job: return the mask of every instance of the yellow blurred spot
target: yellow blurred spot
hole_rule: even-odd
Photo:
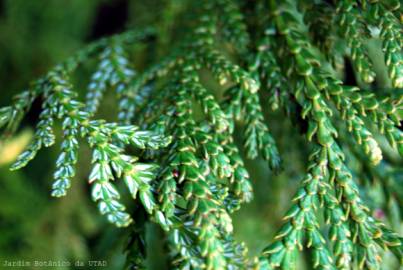
[[[10,139],[5,140],[4,142],[0,142],[0,166],[8,164],[14,161],[15,161],[19,154],[21,154],[25,149],[31,140],[33,136],[33,131],[30,129],[25,129],[16,136]]]

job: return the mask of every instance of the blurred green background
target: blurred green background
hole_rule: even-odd
[[[0,153],[0,269],[5,260],[12,261],[31,261],[35,260],[70,261],[106,260],[108,264],[108,269],[119,269],[123,267],[125,260],[123,249],[129,232],[124,229],[117,229],[98,214],[95,204],[90,201],[86,178],[88,174],[89,154],[88,149],[80,148],[78,172],[68,196],[60,199],[50,198],[50,190],[55,160],[59,149],[55,147],[44,150],[25,169],[12,173],[7,169],[11,163],[29,141],[40,109],[40,102],[35,103],[16,136],[4,143]],[[144,26],[152,22],[157,24],[161,35],[157,44],[169,43],[172,26],[171,17],[181,9],[181,1],[167,1],[57,0],[0,0],[0,107],[9,104],[12,96],[28,86],[30,81],[38,77],[56,64],[87,43],[100,37],[119,32],[133,26]],[[290,200],[304,171],[308,150],[303,139],[281,113],[270,113],[271,126],[287,169],[278,175],[273,175],[264,160],[246,161],[254,183],[255,198],[252,202],[244,206],[233,216],[236,238],[247,243],[251,256],[256,255],[270,240],[281,223],[281,217],[290,204]],[[147,63],[162,55],[167,48],[162,46],[156,48],[132,48],[141,54],[131,54],[135,68],[141,69]],[[86,67],[82,68],[76,78],[78,91],[83,95],[93,62]],[[163,269],[165,264],[151,244],[149,264],[151,269]],[[151,243],[159,243],[163,234],[154,225],[148,225],[148,238]],[[107,116],[115,100],[109,95],[101,111],[101,115]],[[303,256],[309,256],[308,252],[302,256],[301,269],[304,269]],[[397,218],[397,226],[400,226],[400,218]]]

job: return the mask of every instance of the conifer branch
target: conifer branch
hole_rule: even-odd
[[[153,222],[162,228],[169,263],[176,269],[296,269],[300,252],[308,248],[312,256],[311,266],[320,269],[381,269],[381,249],[391,249],[401,264],[403,256],[403,238],[372,216],[361,187],[362,170],[368,167],[368,175],[379,175],[380,166],[393,167],[393,161],[403,155],[403,143],[401,127],[402,94],[401,23],[396,15],[401,5],[397,1],[338,1],[335,5],[322,1],[271,1],[255,3],[245,1],[207,0],[191,11],[191,28],[175,48],[169,48],[167,55],[142,70],[136,70],[128,45],[143,41],[159,32],[149,28],[108,37],[87,46],[34,82],[30,89],[14,97],[11,105],[0,109],[0,126],[7,137],[14,133],[35,100],[42,100],[42,108],[32,141],[10,169],[16,170],[26,166],[42,148],[51,146],[59,141],[56,130],[60,127],[63,133],[51,193],[55,197],[65,196],[75,177],[81,146],[86,142],[92,153],[91,167],[88,179],[92,199],[109,221],[120,227],[130,226],[131,233],[126,246],[127,269],[145,269],[147,258],[146,223]],[[291,118],[308,143],[299,147],[310,151],[306,171],[274,240],[257,258],[249,258],[245,243],[235,240],[232,213],[254,198],[253,183],[243,158],[255,159],[261,156],[275,172],[292,160],[280,160],[279,150],[300,151],[296,149],[285,149],[276,126],[280,123],[267,109]],[[368,36],[363,34],[375,27],[379,30],[389,78],[394,88],[393,94],[368,85],[376,80],[377,62],[367,48]],[[92,58],[98,59],[87,89],[85,102],[81,102],[70,79],[78,68]],[[358,81],[368,83],[357,86],[340,80],[340,60],[345,48],[339,44],[347,44]],[[107,91],[113,91],[118,99],[116,122],[109,122],[97,118],[97,113]],[[126,203],[117,187],[120,180],[124,182],[135,205]],[[397,200],[388,183],[382,183],[386,196]],[[217,90],[205,81],[205,76],[218,83]],[[351,153],[361,167],[357,170],[349,159]],[[263,18],[250,18],[249,12],[268,15]],[[243,143],[238,143],[236,134],[240,127]],[[255,26],[257,33],[250,33]]]

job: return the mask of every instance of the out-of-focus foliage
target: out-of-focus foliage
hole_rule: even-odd
[[[38,76],[48,68],[50,63],[54,63],[67,57],[74,49],[79,47],[90,33],[96,10],[97,4],[101,1],[87,1],[85,2],[77,0],[65,1],[57,1],[55,0],[45,1],[4,0],[2,3],[2,9],[0,17],[0,31],[1,35],[0,42],[0,60],[1,64],[0,69],[0,77],[2,84],[2,90],[11,89],[3,92],[4,98],[8,98],[14,89],[23,88],[27,86],[25,82],[31,80],[34,76]],[[6,101],[2,98],[1,102]]]
[[[0,153],[0,260],[107,260],[109,268],[148,269],[360,269],[396,269],[402,264],[402,167],[403,143],[401,130],[403,65],[402,60],[401,6],[396,0],[380,1],[241,1],[219,0],[196,1],[164,0],[140,1],[32,1],[11,0],[0,2],[0,79],[2,87],[1,104],[7,106],[13,95],[12,104],[0,109],[0,126],[4,127]],[[92,200],[107,220],[124,229],[112,228],[96,211]],[[6,167],[17,157],[12,169],[24,169],[10,174]]]

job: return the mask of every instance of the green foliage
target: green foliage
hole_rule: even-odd
[[[207,0],[195,7],[186,4],[195,20],[185,26],[190,29],[177,47],[169,48],[167,56],[150,65],[144,71],[135,71],[127,48],[158,35],[160,30],[151,27],[105,38],[89,45],[53,68],[27,90],[14,98],[12,105],[0,109],[0,124],[6,137],[12,135],[35,100],[42,99],[42,108],[32,142],[11,167],[14,171],[26,166],[42,148],[52,146],[56,140],[55,123],[61,122],[63,136],[51,193],[55,197],[65,196],[76,173],[79,149],[85,141],[92,152],[91,168],[88,179],[92,189],[91,198],[110,222],[120,227],[130,226],[131,234],[127,248],[127,269],[145,269],[147,243],[145,239],[146,224],[150,221],[160,226],[166,236],[161,244],[166,246],[169,265],[176,269],[297,269],[301,250],[308,249],[311,259],[309,264],[318,269],[381,269],[383,250],[391,250],[401,265],[403,258],[402,237],[372,215],[374,209],[365,194],[372,189],[364,187],[362,173],[370,174],[382,186],[385,196],[397,206],[401,200],[401,192],[393,192],[398,176],[383,176],[382,165],[391,169],[400,165],[403,154],[403,136],[400,126],[402,97],[402,64],[401,23],[396,15],[401,8],[397,1],[339,1],[335,4],[318,1],[259,1],[253,4],[245,1]],[[310,153],[301,182],[274,240],[260,254],[251,258],[245,245],[234,238],[232,215],[253,198],[253,184],[243,157],[250,159],[263,158],[274,173],[284,171],[293,160],[281,160],[273,129],[282,129],[284,120],[267,119],[267,108],[282,111],[282,116],[290,119],[306,139],[306,146],[299,147]],[[370,84],[377,80],[376,64],[367,48],[368,38],[379,39],[390,81],[389,89],[381,90]],[[94,58],[99,61],[88,85],[85,102],[80,102],[71,79],[79,68]],[[96,118],[102,101],[109,90],[113,91],[118,101],[116,123]],[[358,84],[342,81],[343,55],[351,61]],[[121,178],[126,185],[131,198],[136,201],[134,210],[124,203],[117,186]],[[211,88],[205,81],[205,75],[216,84]],[[353,158],[358,159],[359,169],[355,168]],[[239,136],[243,142],[243,147],[238,146]]]

